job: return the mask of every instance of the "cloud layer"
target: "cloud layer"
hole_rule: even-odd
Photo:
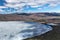
[[[5,13],[11,12],[9,13],[14,12],[23,12],[23,9],[24,11],[26,7],[26,9],[29,13],[29,10],[27,10],[28,8],[32,8],[31,11],[34,7],[35,8],[39,10],[43,9],[44,8],[46,7],[43,5],[47,5],[48,4],[47,8],[48,7],[55,7],[59,5],[60,5],[60,0],[5,0],[4,4],[3,2],[4,6],[0,6],[0,11],[3,12],[7,12]],[[43,8],[41,7],[44,6]],[[1,4],[1,3],[0,2],[0,4]],[[3,9],[3,10],[2,11],[2,9]],[[12,10],[13,10],[13,11],[12,12]]]

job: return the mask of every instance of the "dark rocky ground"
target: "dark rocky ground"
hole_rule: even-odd
[[[42,35],[30,38],[24,40],[60,40],[60,25],[56,25],[58,26],[52,26],[53,28],[53,30],[48,32],[49,33],[46,33]]]

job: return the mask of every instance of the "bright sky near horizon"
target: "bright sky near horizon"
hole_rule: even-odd
[[[31,12],[29,13],[34,12],[60,12],[60,0],[0,0],[0,15],[1,13],[4,14],[9,13],[7,14],[12,13],[16,13],[16,12],[20,13],[23,12],[21,13],[25,12],[27,13]]]

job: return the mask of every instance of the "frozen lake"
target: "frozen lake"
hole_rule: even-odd
[[[45,33],[53,29],[51,28],[53,27],[46,25],[34,22],[30,22],[18,21],[0,21],[0,40],[21,40],[32,37],[40,35]]]

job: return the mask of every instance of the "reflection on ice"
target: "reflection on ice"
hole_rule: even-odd
[[[1,20],[0,25],[0,40],[21,40],[32,37],[40,35],[45,33],[51,30],[53,29],[50,27],[51,26],[40,24],[41,23],[29,22],[17,21],[4,21],[2,22]]]

